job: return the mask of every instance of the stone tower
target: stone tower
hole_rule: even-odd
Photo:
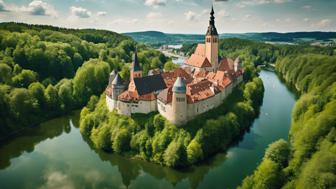
[[[125,86],[123,81],[119,74],[120,73],[117,73],[114,79],[111,84],[112,90],[112,94],[111,96],[113,109],[117,107],[118,96],[124,91]]]
[[[217,30],[215,26],[215,20],[213,6],[210,13],[210,17],[209,24],[205,39],[206,49],[206,56],[209,61],[212,65],[213,71],[215,71],[218,67],[218,35]]]
[[[140,67],[139,60],[138,62],[137,50],[135,50],[134,59],[132,64],[131,73],[131,80],[132,82],[133,78],[137,78],[142,77],[142,71]]]
[[[186,89],[186,85],[184,81],[181,77],[178,77],[174,84],[172,89],[173,93],[172,102],[172,111],[173,109],[172,118],[172,123],[176,125],[180,125],[186,122],[187,120],[187,108]]]

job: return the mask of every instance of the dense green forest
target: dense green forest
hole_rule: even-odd
[[[9,135],[27,126],[33,126],[45,120],[79,108],[85,105],[91,96],[101,94],[105,89],[110,71],[113,69],[119,70],[122,77],[127,80],[129,76],[129,66],[136,46],[137,46],[139,59],[145,73],[150,69],[164,66],[164,63],[168,61],[164,55],[143,45],[139,45],[130,38],[109,31],[88,29],[79,30],[59,28],[50,26],[46,26],[10,23],[0,23],[0,30],[0,139],[4,138]]]
[[[158,113],[154,113],[147,115],[139,114],[135,114],[131,117],[127,116],[119,115],[115,112],[109,112],[106,107],[105,94],[102,94],[100,98],[92,96],[87,106],[82,109],[80,117],[80,129],[81,133],[92,141],[96,148],[147,160],[163,165],[176,168],[185,167],[207,158],[217,152],[226,149],[235,142],[248,130],[251,123],[258,114],[262,101],[264,89],[261,79],[257,77],[256,68],[253,73],[245,77],[245,83],[236,88],[232,94],[218,107],[198,116],[184,125],[178,127],[172,124],[164,118]]]
[[[282,76],[286,83],[297,90],[300,96],[292,112],[292,122],[289,135],[289,142],[282,140],[277,141],[269,146],[261,163],[251,176],[247,177],[240,188],[256,188],[260,189],[279,188],[336,188],[336,121],[336,57],[316,54],[305,54],[303,55],[291,55],[278,60],[276,64],[276,71]]]
[[[279,58],[291,55],[304,53],[315,53],[329,55],[335,55],[336,53],[335,48],[329,47],[323,47],[311,46],[306,44],[296,45],[276,45],[260,42],[242,39],[232,38],[228,39],[220,40],[219,44],[220,54],[221,57],[238,57],[245,60],[246,62],[250,62],[256,65],[260,65],[275,64]],[[192,54],[196,48],[196,44],[184,44],[180,50],[180,51],[188,55]]]

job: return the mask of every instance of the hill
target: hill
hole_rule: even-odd
[[[331,41],[336,40],[336,32],[321,32],[318,31],[314,32],[303,32],[281,33],[274,32],[262,33],[244,33],[240,34],[234,33],[230,33],[220,34],[220,39],[231,38],[236,38],[253,40],[257,41],[278,42],[297,43],[304,42]],[[173,34],[165,33],[157,31],[145,31],[143,32],[138,32],[124,33],[124,35],[131,37],[135,40],[149,45],[155,46],[159,46],[163,44],[173,44],[196,43],[204,40],[204,34]]]
[[[124,35],[131,37],[135,40],[139,42],[154,46],[160,46],[166,44],[170,44],[174,45],[175,44],[190,43],[194,43],[199,42],[204,40],[204,35],[194,34],[170,34],[157,31],[145,31],[143,32],[136,32],[124,33]]]

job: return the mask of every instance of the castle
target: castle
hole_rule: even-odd
[[[110,111],[117,110],[118,114],[129,115],[136,113],[142,113],[146,114],[152,112],[157,111],[168,120],[176,125],[181,125],[192,119],[196,116],[220,105],[225,98],[231,93],[233,88],[243,81],[243,72],[238,58],[234,60],[227,58],[220,59],[218,53],[218,46],[219,38],[215,24],[214,12],[212,7],[209,24],[205,38],[205,44],[198,44],[194,52],[186,61],[183,67],[171,71],[161,72],[161,70],[151,70],[147,76],[143,75],[136,52],[135,52],[130,75],[130,80],[127,86],[118,73],[114,71],[110,74],[109,83],[106,89],[106,103]]]

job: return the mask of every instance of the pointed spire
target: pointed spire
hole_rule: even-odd
[[[140,65],[138,60],[137,49],[135,49],[134,60],[132,66],[132,71],[141,71]]]
[[[213,4],[211,7],[210,17],[210,21],[213,21],[213,24],[215,24],[215,16],[214,18],[215,11],[213,9]]]
[[[173,86],[172,91],[178,93],[185,93],[186,91],[186,85],[184,79],[181,77],[177,77],[176,81],[175,81]]]
[[[218,35],[217,30],[215,26],[215,20],[214,13],[213,4],[211,9],[210,16],[210,17],[208,29],[206,35]]]
[[[117,74],[112,82],[112,85],[123,85],[123,81],[118,72]]]

